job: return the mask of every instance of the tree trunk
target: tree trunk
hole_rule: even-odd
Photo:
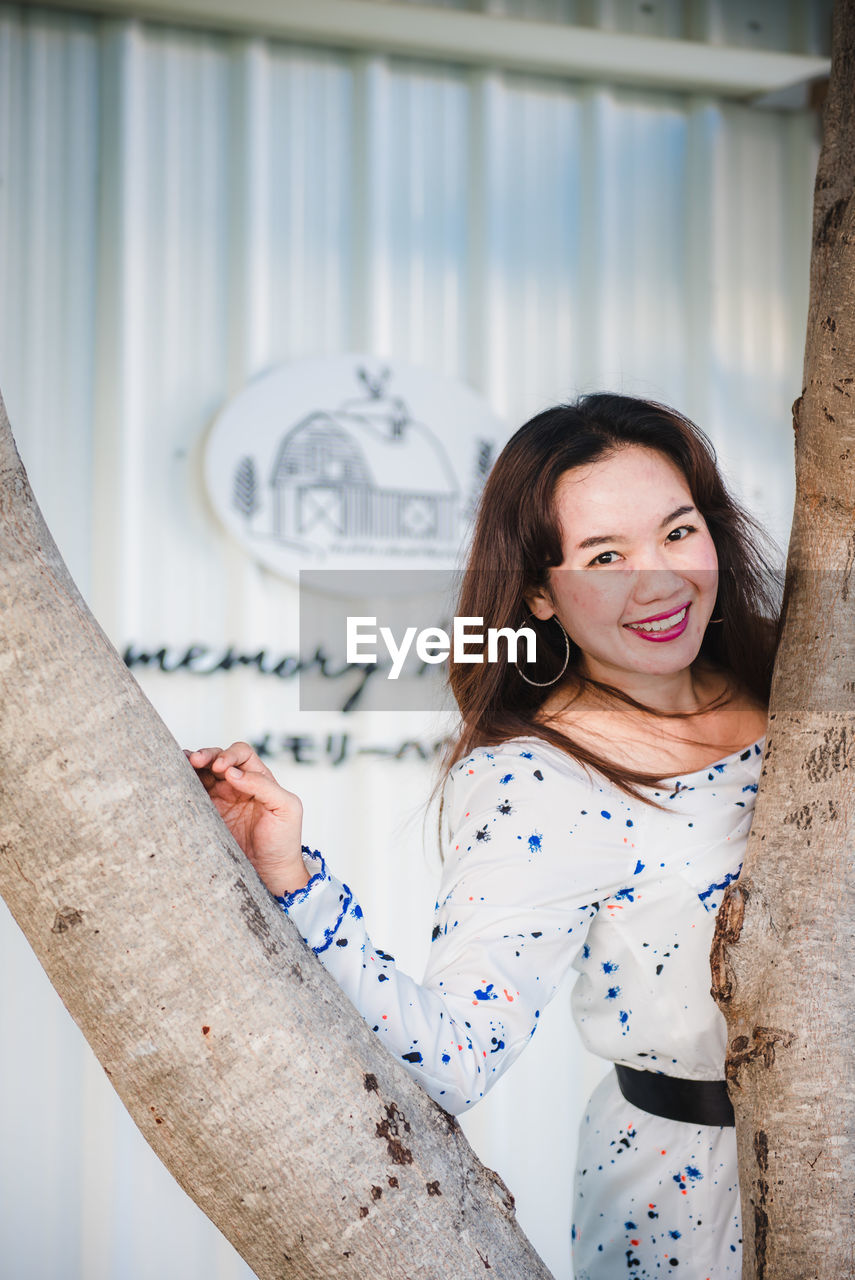
[[[456,1122],[433,1103],[384,1049],[299,937],[233,841],[180,750],[89,613],[59,556],[29,489],[0,399],[0,722],[4,747],[0,772],[0,892],[141,1132],[179,1183],[228,1238],[260,1278],[459,1278],[478,1276],[548,1278],[548,1272],[516,1225],[512,1197],[499,1179],[476,1160]]]
[[[713,991],[728,1022],[729,1039],[726,1071],[736,1115],[744,1242],[743,1280],[840,1280],[855,1276],[855,806],[852,770],[855,760],[855,346],[855,0],[838,0],[835,8],[831,80],[825,109],[823,146],[816,183],[810,295],[803,392],[794,409],[797,489],[785,587],[785,624],[773,678],[766,754],[742,876],[721,905],[712,952]]]

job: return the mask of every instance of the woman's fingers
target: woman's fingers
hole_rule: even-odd
[[[217,747],[185,751],[188,760],[207,790],[212,791],[219,781],[229,782],[241,794],[248,798],[256,798],[266,807],[273,809],[290,809],[293,801],[299,806],[299,800],[280,786],[271,772],[259,759],[249,744],[239,741],[224,749]]]
[[[222,780],[223,770],[214,771],[212,767],[214,763],[222,753],[222,747],[213,747],[193,750],[184,749],[184,753],[188,761],[195,771],[198,779],[208,793],[212,792]]]
[[[256,800],[272,814],[288,818],[299,817],[302,812],[302,806],[298,797],[282,788],[271,775],[251,770],[243,770],[230,765],[225,772],[225,779],[239,794]]]
[[[199,769],[209,767],[212,762],[222,753],[222,749],[218,747],[211,747],[192,750],[184,749],[184,753],[191,764],[194,768]]]
[[[217,773],[227,773],[230,768],[236,768],[242,771],[250,770],[254,773],[263,775],[271,779],[273,775],[260,760],[250,745],[242,741],[238,741],[221,751],[214,757],[209,766]]]
[[[277,894],[294,891],[307,883],[308,877],[301,855],[302,804],[299,797],[283,789],[247,743],[238,742],[225,749],[205,748],[185,752],[189,762],[236,840],[270,890]]]
[[[185,749],[188,760],[195,769],[211,769],[222,775],[230,767],[244,768],[249,767],[272,776],[255,754],[251,746],[243,741],[231,744],[228,748],[208,747],[190,751]]]

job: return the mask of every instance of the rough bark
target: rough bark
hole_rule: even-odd
[[[514,1222],[513,1199],[498,1177],[477,1162],[456,1122],[434,1104],[381,1046],[296,933],[243,857],[177,746],[90,614],[66,571],[29,489],[0,399],[0,722],[4,747],[0,772],[0,892],[140,1130],[178,1182],[225,1234],[260,1278],[459,1278],[477,1276],[548,1278],[548,1272]]]
[[[727,1076],[736,1114],[744,1242],[743,1280],[841,1280],[855,1275],[855,788],[855,340],[855,0],[838,0],[835,11],[832,70],[824,118],[824,138],[816,185],[810,304],[802,395],[794,406],[796,496],[785,587],[785,623],[773,680],[766,753],[743,873],[721,906],[712,953],[713,991],[728,1022]]]

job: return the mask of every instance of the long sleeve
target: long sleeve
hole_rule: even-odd
[[[547,748],[523,741],[476,751],[452,770],[445,787],[445,862],[433,926],[430,958],[421,984],[397,969],[393,958],[372,943],[352,890],[329,873],[320,854],[305,850],[311,882],[298,893],[279,900],[303,936],[381,1040],[442,1107],[455,1115],[475,1103],[518,1055],[536,1030],[540,1016],[584,942],[589,924],[602,902],[627,884],[633,863],[625,840],[613,834],[617,827],[602,821],[603,803],[599,788],[572,761]]]

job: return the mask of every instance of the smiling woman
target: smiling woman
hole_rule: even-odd
[[[671,460],[654,449],[633,444],[618,449],[590,465],[565,474],[556,488],[556,507],[566,556],[543,589],[532,594],[530,602],[535,615],[544,620],[556,616],[580,649],[579,667],[599,682],[616,682],[640,701],[654,700],[665,710],[693,710],[694,693],[690,664],[698,652],[712,614],[718,588],[718,561],[714,542],[702,514],[695,509],[685,476]],[[585,530],[604,525],[622,527],[618,534],[585,536]],[[603,545],[609,548],[590,558],[590,548]],[[677,523],[691,514],[695,524]]]
[[[596,395],[543,413],[520,429],[504,449],[485,486],[457,612],[493,629],[538,626],[537,661],[453,662],[449,670],[462,724],[445,762],[441,827],[444,861],[427,972],[418,984],[372,943],[354,894],[301,839],[301,802],[282,788],[244,742],[189,754],[213,800],[270,890],[376,1033],[443,1109],[456,1114],[474,1105],[522,1051],[570,966],[579,972],[571,1002],[586,1046],[616,1064],[591,1097],[581,1131],[572,1232],[576,1280],[653,1279],[674,1272],[691,1280],[735,1280],[741,1273],[740,1213],[733,1117],[723,1079],[726,1026],[710,995],[709,947],[721,895],[739,875],[761,763],[770,679],[778,633],[773,574],[756,525],[726,492],[709,441],[695,425],[664,406],[614,395]]]
[[[449,762],[454,763],[473,747],[531,732],[602,772],[623,791],[639,799],[638,786],[653,785],[669,770],[702,766],[762,732],[778,638],[778,577],[773,549],[759,526],[725,489],[710,440],[694,423],[666,406],[619,395],[595,394],[539,414],[515,434],[496,463],[486,485],[457,612],[483,614],[486,626],[517,625],[527,616],[538,622],[538,670],[509,665],[485,671],[454,667],[450,679],[464,721]],[[573,643],[570,662],[559,680],[551,681],[565,659],[565,633]]]

